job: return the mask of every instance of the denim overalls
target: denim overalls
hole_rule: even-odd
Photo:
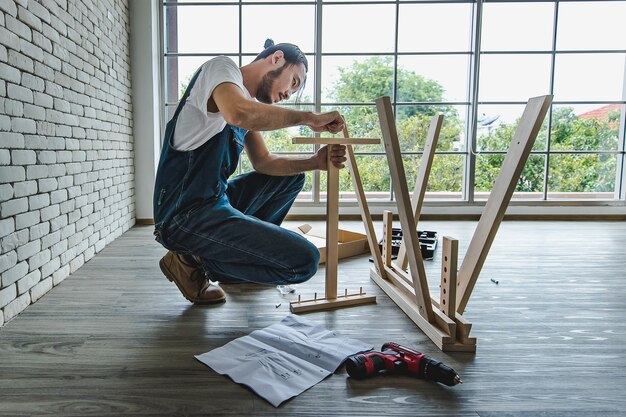
[[[243,149],[246,130],[229,125],[198,148],[190,151],[176,151],[171,144],[178,117],[200,72],[200,69],[191,80],[172,118],[167,125],[155,183],[153,202],[156,240],[169,250],[198,257],[206,274],[212,280],[226,283],[251,282],[266,284],[287,284],[305,281],[315,274],[320,255],[316,247],[300,236],[279,226],[283,220],[304,183],[304,174],[280,177],[270,176],[253,171],[228,179],[237,168],[240,154]]]

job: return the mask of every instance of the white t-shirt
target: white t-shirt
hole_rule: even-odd
[[[181,151],[195,150],[215,135],[223,130],[227,123],[220,112],[214,113],[207,112],[207,103],[216,87],[226,81],[237,85],[248,99],[252,98],[243,83],[243,77],[241,71],[232,59],[224,56],[220,56],[210,60],[202,65],[202,70],[190,92],[189,96],[178,118],[174,134],[173,143],[174,149]]]

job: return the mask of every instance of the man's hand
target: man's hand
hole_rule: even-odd
[[[330,148],[331,156],[331,161],[334,166],[339,169],[344,168],[344,162],[348,161],[345,156],[346,152],[346,145],[326,145],[317,152],[315,156],[318,162],[318,169],[323,170],[327,170],[327,153]]]
[[[344,121],[340,113],[336,111],[331,112],[318,114],[311,113],[311,119],[305,124],[308,126],[315,132],[324,132],[337,133],[343,130],[344,125]]]

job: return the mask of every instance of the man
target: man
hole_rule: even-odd
[[[345,146],[323,147],[311,158],[286,158],[270,154],[259,132],[304,125],[315,131],[337,133],[343,129],[343,119],[338,112],[318,114],[277,107],[270,105],[285,100],[302,89],[308,68],[307,60],[298,47],[291,44],[274,44],[270,41],[253,62],[240,68],[228,57],[218,57],[205,63],[193,77],[172,119],[167,125],[156,181],[153,201],[156,239],[170,251],[160,260],[160,267],[165,276],[175,283],[184,296],[193,303],[206,304],[222,302],[226,295],[216,282],[229,283],[291,284],[305,281],[315,274],[320,256],[316,247],[295,233],[279,227],[304,183],[304,171],[327,169],[327,152],[331,152],[332,164],[341,169],[345,160]],[[229,179],[237,166],[240,153],[244,148],[255,170]]]

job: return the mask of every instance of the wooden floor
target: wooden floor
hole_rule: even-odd
[[[369,263],[365,255],[340,262],[340,292],[347,283],[350,290],[364,289],[378,295],[378,304],[306,315],[310,318],[344,334],[379,346],[386,341],[396,341],[438,358],[457,370],[465,384],[451,388],[407,377],[381,376],[365,381],[350,381],[343,369],[277,409],[246,388],[200,364],[193,355],[209,351],[251,331],[273,324],[289,313],[287,300],[273,287],[227,286],[227,303],[212,307],[191,306],[159,272],[158,260],[165,252],[152,238],[151,227],[135,227],[119,238],[56,288],[0,330],[0,415],[109,416],[153,415],[168,416],[224,415],[369,416],[541,416],[545,417],[626,416],[626,222],[504,222],[501,227],[468,306],[466,316],[474,325],[473,335],[478,338],[477,353],[443,354],[369,279]],[[476,222],[422,222],[420,228],[459,238],[459,254],[464,254]],[[438,294],[441,241],[434,261],[427,262],[431,291]],[[314,278],[297,289],[305,297],[323,291],[323,267]],[[342,222],[343,229],[363,230],[358,222]]]

